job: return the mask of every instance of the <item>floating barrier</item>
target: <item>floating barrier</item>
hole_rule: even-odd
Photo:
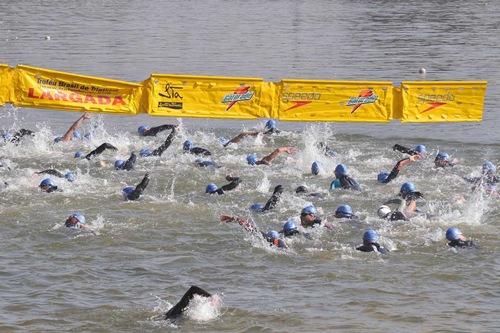
[[[179,75],[167,74],[153,74],[142,83],[135,83],[69,73],[22,65],[13,68],[0,64],[0,105],[10,103],[16,106],[57,110],[99,112],[103,113],[133,115],[146,112],[152,116],[239,119],[271,118],[289,121],[384,122],[399,120],[403,122],[457,122],[482,120],[487,81],[404,81],[399,88],[387,81],[353,81],[286,79],[279,82],[266,82],[260,78]]]

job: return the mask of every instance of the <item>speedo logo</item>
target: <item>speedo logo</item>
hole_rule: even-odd
[[[288,103],[290,102],[294,103],[292,106],[285,110],[286,111],[306,105],[313,102],[321,99],[321,93],[313,92],[286,92],[288,93],[283,93],[281,99],[284,103]]]
[[[360,107],[365,104],[371,104],[377,101],[378,100],[378,96],[374,93],[372,89],[368,89],[364,90],[361,90],[358,96],[356,97],[352,97],[347,101],[346,106],[353,106],[351,113],[352,114]]]
[[[421,111],[421,113],[424,113],[432,110],[447,104],[447,103],[452,102],[456,99],[455,98],[454,94],[448,92],[445,94],[422,94],[417,96],[417,103],[420,104],[424,104],[428,107]]]
[[[243,101],[247,101],[252,99],[254,95],[254,92],[249,90],[250,88],[249,86],[245,86],[243,85],[237,88],[236,88],[234,92],[230,94],[225,95],[223,98],[222,103],[227,104],[228,104],[226,111],[227,111],[238,102]]]

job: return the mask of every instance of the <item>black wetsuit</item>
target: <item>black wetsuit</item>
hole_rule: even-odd
[[[478,246],[471,240],[465,240],[467,241],[459,240],[454,240],[450,242],[447,244],[451,247],[462,248],[478,248]]]
[[[384,248],[376,242],[366,242],[364,241],[363,245],[356,248],[356,250],[364,252],[374,252],[375,250],[382,254],[385,254],[389,251],[388,250]]]
[[[166,313],[164,317],[165,320],[174,319],[179,316],[184,312],[195,295],[198,295],[206,297],[211,297],[212,295],[206,291],[196,286],[191,286],[188,290],[183,296],[180,301],[169,310]]]
[[[308,193],[308,189],[305,186],[301,185],[302,186],[298,186],[295,191],[297,195],[298,194],[304,194],[308,197],[317,198],[323,198],[324,196],[324,194],[316,192],[310,193]]]
[[[149,173],[146,173],[144,177],[140,183],[138,184],[134,190],[134,191],[127,195],[127,199],[130,200],[137,200],[142,194],[146,188],[149,182]]]
[[[135,161],[136,163],[137,158],[136,154],[132,152],[129,158],[123,165],[120,169],[129,171],[133,169],[134,167]]]
[[[400,164],[404,161],[408,160],[408,157],[397,162],[390,173],[386,179],[381,181],[381,183],[388,183],[394,179],[398,176],[400,169],[399,171]]]
[[[39,171],[41,172],[36,172],[37,175],[46,174],[52,175],[60,178],[64,178],[66,176],[59,171],[55,169],[46,169],[48,170]]]
[[[144,131],[143,137],[144,136],[155,136],[160,132],[170,129],[172,130],[177,128],[177,125],[165,124],[166,125],[155,126],[157,127],[152,127]]]
[[[166,149],[170,146],[176,133],[176,131],[175,127],[173,128],[172,128],[171,132],[163,144],[154,150],[153,150],[151,155],[156,156],[161,156]]]
[[[231,182],[229,183],[214,191],[210,192],[210,194],[214,194],[216,193],[219,195],[221,195],[228,191],[235,189],[241,182],[240,178],[238,177],[228,177],[230,176],[226,177],[226,179]]]
[[[198,147],[193,147],[188,150],[190,154],[199,155],[208,156],[212,155],[210,151],[204,148]]]
[[[398,144],[396,144],[393,146],[393,150],[396,150],[402,153],[410,155],[415,155],[419,154],[418,152],[414,150],[403,146]]]
[[[20,129],[20,130],[13,134],[12,139],[11,137],[10,142],[14,143],[19,142],[19,140],[23,137],[28,135],[30,136],[34,136],[35,133],[33,131],[24,129]]]
[[[274,191],[271,197],[266,203],[264,207],[262,208],[262,212],[273,209],[277,204],[279,201],[280,197],[283,192],[283,188],[282,185],[277,185],[274,189]]]
[[[85,156],[85,159],[89,160],[101,154],[107,149],[114,150],[116,151],[118,149],[112,145],[108,143],[103,143],[98,147]]]
[[[341,186],[341,188],[346,189],[352,189],[357,191],[361,191],[361,188],[359,184],[352,178],[346,175],[345,176],[341,176],[336,179],[339,179]]]

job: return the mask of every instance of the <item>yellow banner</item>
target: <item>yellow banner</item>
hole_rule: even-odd
[[[416,82],[402,82],[401,89],[403,104],[403,112],[401,121],[406,122],[447,122],[470,121],[481,121],[484,105],[487,83],[486,81],[449,81],[431,82],[418,81]]]
[[[244,119],[267,118],[271,117],[274,94],[274,84],[266,82],[259,78],[220,77],[152,74],[146,85],[149,98],[148,105],[149,114],[159,116],[214,118],[227,118]]]
[[[17,106],[40,108],[98,112],[121,114],[138,114],[141,95],[141,85],[134,83],[96,77],[86,76],[20,65],[15,68],[14,79],[14,94],[11,101]]]
[[[11,69],[8,65],[4,64],[0,64],[0,106],[10,101],[10,90],[12,86],[11,77]]]
[[[332,81],[294,80],[288,79],[280,82],[278,91],[278,112],[280,120],[301,121],[335,121],[358,122],[386,122],[390,120],[392,115],[392,93],[393,89],[392,82]]]

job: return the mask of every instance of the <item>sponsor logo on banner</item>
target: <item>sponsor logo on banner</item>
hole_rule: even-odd
[[[41,93],[37,93],[33,87],[29,87],[27,97],[34,99],[57,101],[64,101],[82,104],[110,105],[124,105],[126,104],[122,96],[117,96],[95,95],[87,94],[76,92],[69,92],[57,90],[42,89]]]
[[[291,110],[296,108],[304,106],[313,102],[321,99],[321,93],[313,92],[285,92],[287,93],[283,93],[282,98],[281,98],[284,103],[288,103],[290,102],[295,103],[290,107],[285,110],[286,111]]]
[[[451,93],[448,91],[447,93],[443,94],[422,94],[417,96],[418,101],[416,102],[420,105],[425,103],[426,108],[420,112],[424,113],[435,109],[455,100],[455,95]]]
[[[181,86],[176,86],[166,83],[164,91],[159,93],[160,96],[171,100],[169,101],[158,101],[158,108],[168,108],[177,110],[181,110],[183,107],[181,91],[184,88]]]
[[[247,101],[252,99],[254,95],[254,92],[249,90],[250,86],[241,85],[240,87],[236,88],[234,92],[230,94],[225,95],[223,98],[222,103],[224,104],[228,104],[226,111],[227,111],[238,102],[243,101]]]
[[[370,104],[374,103],[378,100],[378,96],[374,93],[372,89],[364,89],[366,90],[361,90],[358,96],[356,97],[352,97],[347,101],[346,106],[353,106],[351,110],[351,114],[352,114],[359,108],[363,105],[366,104]]]

